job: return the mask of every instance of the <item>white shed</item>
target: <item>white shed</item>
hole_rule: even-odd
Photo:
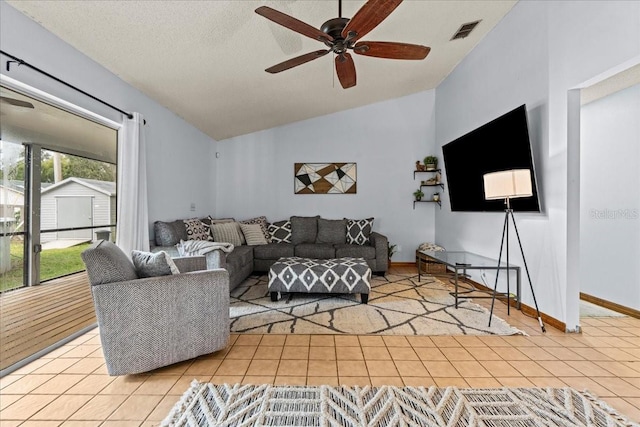
[[[54,240],[71,239],[78,239],[95,240],[97,231],[111,231],[111,237],[114,237],[114,230],[109,227],[92,229],[45,233],[44,230],[53,229],[95,226],[115,224],[116,218],[116,184],[113,182],[71,177],[43,189],[41,193],[41,239],[42,243]]]
[[[16,211],[22,211],[24,204],[24,184],[20,181],[15,181],[7,180],[5,181],[0,181],[0,217],[9,218],[15,218]],[[23,218],[22,213],[20,215],[21,221]]]

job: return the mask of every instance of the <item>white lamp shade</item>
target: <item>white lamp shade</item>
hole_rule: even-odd
[[[488,173],[483,176],[484,184],[485,199],[490,200],[510,198],[532,197],[532,188],[531,173],[529,169],[515,169],[511,170]]]

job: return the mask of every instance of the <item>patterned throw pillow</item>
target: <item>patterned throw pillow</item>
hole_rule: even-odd
[[[233,244],[235,246],[240,246],[242,243],[240,233],[238,230],[238,225],[233,222],[227,222],[225,223],[212,224],[211,228],[212,230],[213,240],[217,242],[224,242]]]
[[[268,225],[268,230],[270,237],[270,241],[273,243],[291,243],[291,220],[284,220],[282,221],[277,221],[272,223]]]
[[[261,230],[267,242],[269,242],[270,236],[268,231],[267,220],[265,216],[261,216],[250,219],[241,221],[240,220],[240,224],[259,224],[261,228]]]
[[[373,224],[374,218],[370,218],[366,219],[356,220],[347,219],[347,229],[346,242],[347,244],[368,245],[370,244],[370,235],[372,231]]]
[[[246,245],[264,245],[269,244],[267,240],[264,236],[261,228],[259,224],[244,224],[240,224],[241,229],[246,241]]]
[[[155,253],[145,252],[134,250],[132,252],[132,260],[139,278],[154,277],[175,274],[179,274],[179,270],[167,252],[162,251]]]
[[[190,219],[184,220],[188,240],[210,240],[209,227],[198,218],[194,218]]]

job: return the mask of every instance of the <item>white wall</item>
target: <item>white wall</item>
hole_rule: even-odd
[[[640,309],[640,223],[640,142],[640,85],[636,85],[583,106],[581,112],[581,238],[580,247],[581,261],[580,290],[585,293],[632,308]]]
[[[427,174],[413,178],[415,161],[433,153],[435,135],[434,120],[435,95],[434,90],[295,123],[219,142],[217,216],[222,217],[231,216],[241,219],[264,214],[269,221],[283,220],[293,215],[320,215],[326,219],[375,217],[374,229],[386,235],[392,243],[399,244],[402,250],[394,256],[393,261],[415,261],[415,248],[419,243],[434,240],[433,226],[436,204],[421,203],[413,210],[413,191],[418,187],[420,179],[428,179]],[[357,162],[357,195],[294,195],[294,162]]]
[[[535,2],[518,2],[510,12],[460,64],[436,90],[436,143],[439,147],[523,103],[527,104],[531,136],[543,214],[515,214],[539,306],[542,311],[566,323],[569,330],[578,326],[577,310],[567,308],[577,306],[577,289],[567,289],[567,91],[583,82],[640,54],[640,2],[590,1],[561,1],[553,2],[539,1]],[[498,255],[503,217],[501,213],[452,213],[445,194],[442,211],[436,211],[436,239],[448,249],[462,249],[493,257]],[[524,303],[534,306],[526,278],[523,284]],[[522,265],[521,257],[516,257],[515,262]]]
[[[182,218],[192,216],[206,216],[214,211],[215,191],[215,164],[213,156],[216,142],[168,110],[135,89],[104,68],[4,2],[0,0],[0,45],[1,49],[42,69],[125,111],[136,111],[142,113],[147,121],[146,129],[149,212],[149,220]],[[3,56],[2,73],[118,122],[123,121],[120,114],[83,95],[33,71],[13,64],[10,72],[5,72]],[[196,203],[196,212],[190,212],[190,202]]]

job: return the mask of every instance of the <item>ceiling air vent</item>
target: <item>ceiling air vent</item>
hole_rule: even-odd
[[[460,39],[466,38],[471,32],[481,21],[482,20],[477,20],[477,21],[466,23],[461,25],[460,27],[455,33],[451,39],[451,40]]]

